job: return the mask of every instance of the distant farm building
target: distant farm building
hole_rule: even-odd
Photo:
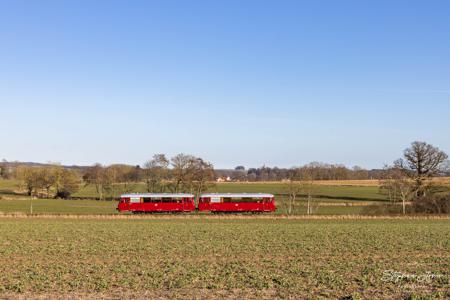
[[[225,177],[218,177],[216,181],[219,182],[228,182],[232,181],[231,177],[229,176]]]

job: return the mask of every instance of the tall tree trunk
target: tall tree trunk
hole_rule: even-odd
[[[308,199],[307,204],[307,214],[310,215],[311,213],[311,208],[310,204],[311,196],[312,195],[308,194],[308,198],[306,199]]]
[[[403,192],[402,194],[402,204],[403,214],[406,214],[406,196]]]

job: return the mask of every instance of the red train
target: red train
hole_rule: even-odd
[[[196,210],[201,211],[209,211],[214,213],[241,212],[272,212],[276,210],[275,201],[273,194],[248,194],[244,193],[238,194],[204,194],[200,195],[197,208],[195,205],[195,197],[191,194],[128,194],[122,195],[117,210],[121,212],[129,211],[135,213],[170,212],[191,212]]]
[[[130,211],[134,213],[159,212],[190,212],[196,210],[194,199],[194,195],[190,194],[180,194],[128,194],[122,195],[119,203],[117,209],[119,212]]]
[[[223,212],[271,212],[276,210],[274,195],[270,194],[249,194],[243,193],[241,194],[203,194],[199,197],[198,210],[200,211]]]

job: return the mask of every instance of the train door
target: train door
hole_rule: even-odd
[[[224,198],[213,196],[209,198],[209,209],[212,211],[219,211],[224,209],[225,208],[226,208],[224,204],[221,204],[224,202],[223,199]]]
[[[275,198],[273,197],[268,197],[270,198],[266,198],[265,205],[265,211],[275,211]]]
[[[183,197],[183,202],[182,211],[191,211],[195,210],[195,203],[194,198],[189,197],[185,197],[184,199]]]
[[[210,198],[204,197],[199,197],[198,202],[198,208],[201,212],[202,211],[210,210],[209,199]]]
[[[129,203],[129,207],[131,211],[143,211],[142,202],[141,204],[142,199],[139,197],[130,197]]]

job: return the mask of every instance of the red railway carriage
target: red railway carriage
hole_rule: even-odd
[[[195,209],[194,195],[190,194],[155,194],[148,193],[144,194],[128,194],[122,195],[117,210],[120,212],[129,211],[135,213],[166,212],[187,212],[194,211]]]
[[[247,194],[202,194],[199,199],[198,208],[200,211],[223,212],[272,212],[276,210],[274,195],[270,194]]]

